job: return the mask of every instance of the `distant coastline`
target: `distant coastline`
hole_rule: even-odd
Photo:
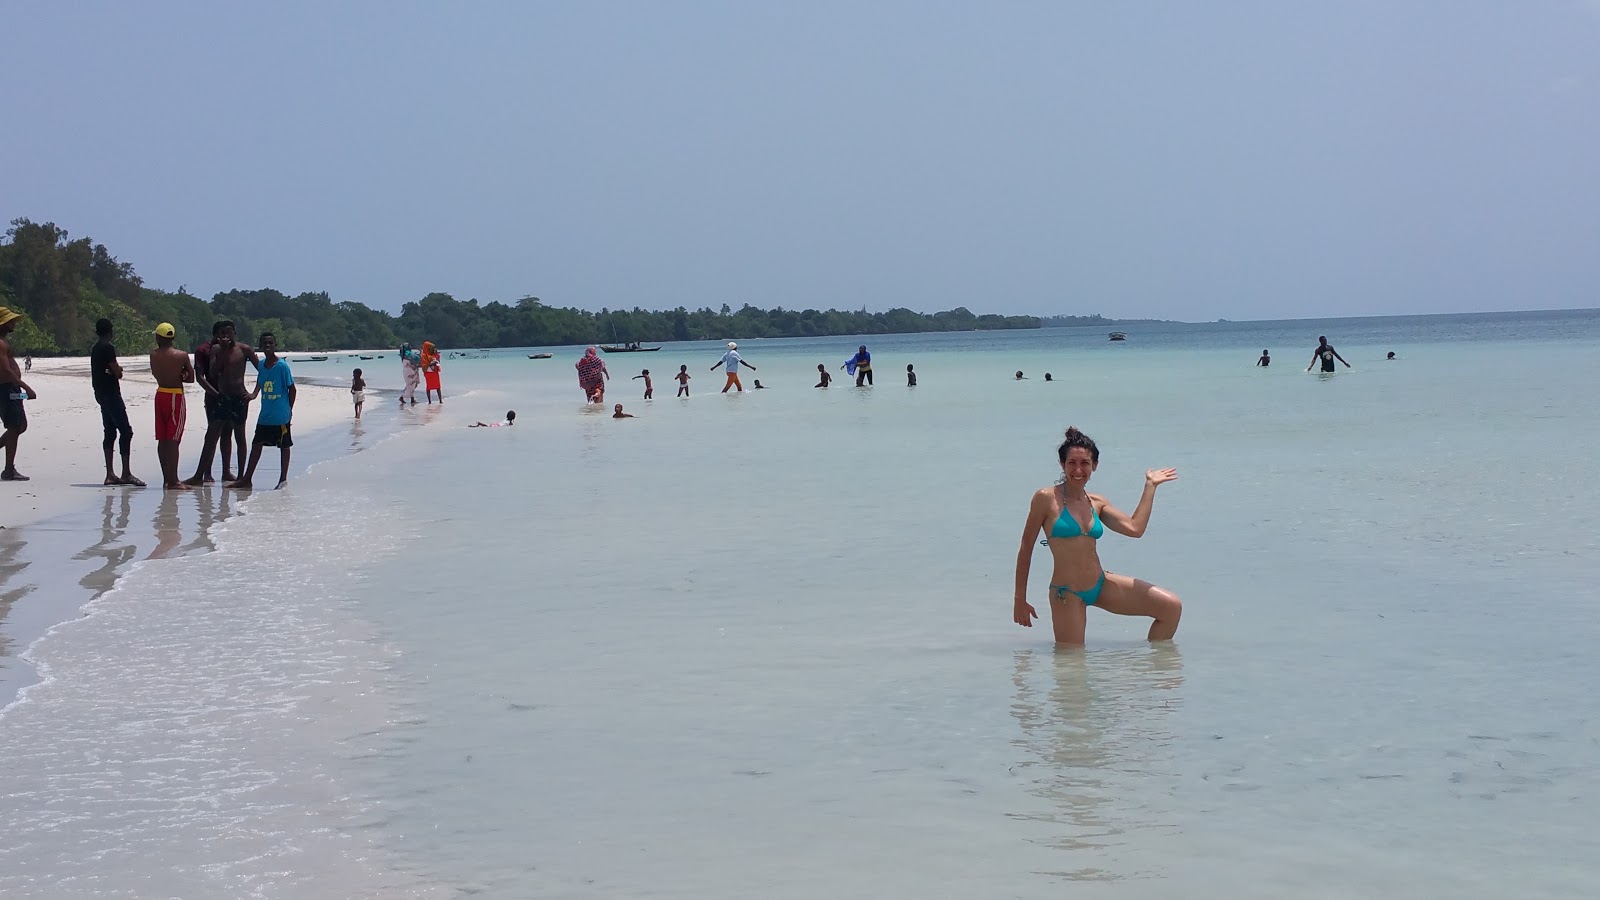
[[[1039,317],[973,313],[963,307],[927,314],[900,307],[876,313],[866,311],[761,309],[754,306],[662,310],[553,307],[530,295],[508,303],[458,299],[441,292],[404,304],[398,316],[355,301],[335,301],[324,291],[290,296],[273,289],[224,291],[205,301],[181,287],[175,292],[148,288],[132,266],[89,238],[69,239],[68,232],[54,224],[15,219],[0,243],[0,303],[27,317],[12,339],[14,351],[41,356],[86,355],[94,342],[94,322],[101,317],[112,320],[122,353],[139,353],[153,346],[152,330],[157,323],[173,323],[181,346],[192,346],[208,337],[216,319],[232,319],[242,339],[252,342],[270,330],[287,352],[314,352],[397,346],[403,340],[429,339],[442,348],[495,348],[584,344],[1029,329],[1047,326]],[[1093,317],[1052,317],[1051,324],[1095,324],[1107,320]]]

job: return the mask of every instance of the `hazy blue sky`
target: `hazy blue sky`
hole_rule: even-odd
[[[922,2],[12,3],[0,8],[0,216],[47,220],[106,244],[154,285],[209,295],[233,287],[316,290],[390,309],[435,290],[486,301],[536,295],[555,305],[862,307],[1231,319],[1600,306],[1600,0],[1473,2]]]

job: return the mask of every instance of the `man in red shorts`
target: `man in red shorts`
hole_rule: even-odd
[[[183,384],[196,381],[188,353],[174,346],[175,328],[169,323],[161,323],[155,330],[158,347],[150,355],[150,369],[158,387],[155,399],[155,434],[158,446],[158,457],[162,468],[164,488],[168,490],[184,490],[189,488],[180,480],[178,469],[179,449],[186,419],[186,406]]]

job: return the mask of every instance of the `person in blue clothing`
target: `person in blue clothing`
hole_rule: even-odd
[[[1042,534],[1053,558],[1049,603],[1055,642],[1068,645],[1083,645],[1088,607],[1095,606],[1117,615],[1152,617],[1148,641],[1170,640],[1176,632],[1182,612],[1181,600],[1169,591],[1144,580],[1105,571],[1098,556],[1097,543],[1107,529],[1132,538],[1141,538],[1147,529],[1158,486],[1178,478],[1175,468],[1147,470],[1144,491],[1132,515],[1120,511],[1102,496],[1088,493],[1086,487],[1100,460],[1097,444],[1074,426],[1069,428],[1057,452],[1063,475],[1059,484],[1038,490],[1033,496],[1016,563],[1014,622],[1028,628],[1037,614],[1026,598],[1029,569],[1036,539]]]
[[[871,385],[873,380],[871,358],[866,346],[862,344],[856,354],[839,367],[846,370],[848,374],[856,376],[856,386]]]
[[[261,400],[248,466],[242,478],[230,485],[239,490],[252,490],[255,471],[264,447],[270,446],[280,448],[280,479],[275,488],[280,489],[286,485],[292,449],[291,422],[296,390],[288,362],[276,355],[277,342],[274,335],[268,332],[259,335],[259,343],[264,355],[258,370],[256,387],[250,398]]]

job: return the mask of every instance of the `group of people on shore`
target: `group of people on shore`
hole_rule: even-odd
[[[264,448],[273,446],[280,450],[280,488],[286,483],[292,447],[292,417],[296,391],[289,363],[276,355],[276,337],[268,331],[259,335],[260,351],[236,340],[235,323],[225,320],[214,323],[211,338],[189,353],[175,345],[176,328],[163,322],[153,330],[157,346],[149,355],[150,371],[155,381],[154,430],[164,489],[183,490],[215,482],[212,471],[217,449],[221,447],[223,487],[249,491]],[[90,353],[90,379],[103,427],[104,485],[145,487],[131,470],[132,429],[121,387],[124,371],[115,348],[113,322],[103,317],[94,324],[97,341]],[[0,408],[6,464],[0,477],[7,481],[29,481],[15,466],[18,440],[28,427],[24,402],[37,399],[37,392],[25,382],[7,340],[21,316],[0,306],[0,393],[5,399]],[[179,478],[179,448],[187,424],[187,384],[198,384],[203,391],[207,427],[199,463],[192,478]],[[249,406],[260,400],[247,464],[245,453]],[[246,386],[246,365],[257,372],[253,389]],[[236,447],[238,468],[231,468]],[[115,463],[120,449],[120,473]]]
[[[275,487],[282,488],[287,482],[293,444],[292,419],[297,392],[289,362],[277,355],[277,337],[269,331],[258,335],[259,349],[237,340],[235,323],[224,319],[213,324],[211,339],[196,346],[193,355],[174,345],[175,328],[166,322],[156,328],[157,349],[150,354],[150,369],[156,383],[155,434],[165,490],[182,490],[214,483],[213,464],[220,447],[222,487],[251,491],[256,468],[266,447],[279,449],[280,477]],[[188,479],[179,480],[179,451],[187,420],[187,400],[184,384],[195,383],[202,389],[206,428],[196,472]],[[120,405],[121,367],[116,365],[111,322],[103,319],[96,325],[100,341],[95,351],[110,364],[104,368],[92,358],[92,377],[102,378],[108,392],[115,391]],[[260,401],[247,464],[245,450],[250,404]],[[110,457],[111,427],[107,424],[107,484],[111,482]],[[246,390],[247,365],[257,373],[254,388]],[[238,469],[229,469],[237,453]]]

